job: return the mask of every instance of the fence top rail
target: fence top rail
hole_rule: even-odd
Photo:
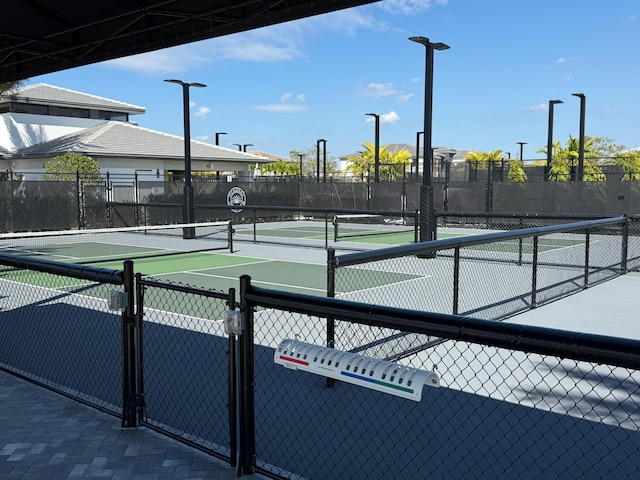
[[[607,218],[611,218],[613,215],[595,214],[565,214],[559,213],[555,214],[543,213],[529,213],[507,212],[480,212],[448,211],[438,211],[434,214],[438,217],[460,217],[495,218],[550,219],[588,220]]]
[[[178,283],[171,283],[165,280],[160,280],[149,277],[146,277],[139,273],[136,276],[136,280],[139,285],[159,288],[169,290],[206,297],[229,301],[230,297],[229,293],[221,291],[190,286]]]
[[[242,293],[242,298],[256,305],[318,317],[328,318],[422,334],[458,341],[462,341],[512,350],[592,362],[640,370],[640,340],[583,333],[474,318],[464,316],[434,313],[350,301],[267,289],[248,284]]]
[[[36,259],[4,254],[0,254],[0,264],[16,268],[31,270],[68,277],[110,284],[117,285],[122,285],[124,282],[124,271],[85,265],[67,263],[41,259]]]
[[[440,240],[430,241],[355,253],[335,257],[336,267],[354,265],[392,258],[421,254],[443,250],[529,237],[535,237],[555,233],[576,231],[604,225],[623,224],[628,220],[625,216],[615,217],[577,222],[553,226],[535,227],[504,232],[492,233],[461,237],[454,237]]]

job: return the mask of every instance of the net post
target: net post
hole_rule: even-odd
[[[233,221],[229,220],[228,225],[228,247],[230,251],[230,253],[234,253],[233,239],[233,235],[234,231],[232,222]]]

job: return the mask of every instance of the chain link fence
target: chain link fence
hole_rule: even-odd
[[[251,313],[247,328],[255,339],[254,356],[255,371],[242,382],[248,386],[255,385],[255,437],[248,447],[255,457],[245,453],[241,471],[263,473],[273,478],[306,479],[344,478],[359,479],[416,478],[450,479],[520,478],[605,479],[632,478],[640,473],[640,408],[638,341],[574,334],[533,327],[348,302],[267,290],[249,285],[242,288],[245,309]],[[439,388],[425,386],[418,402],[380,391],[377,384],[368,388],[352,384],[347,376],[330,383],[322,371],[348,370],[367,379],[383,359],[371,351],[347,364],[320,363],[326,358],[337,358],[326,345],[328,322],[332,321],[370,329],[373,341],[384,340],[390,330],[443,339],[437,345],[404,356],[395,370],[410,369],[434,372],[440,379]],[[287,339],[305,342],[317,356],[284,350],[300,368],[285,368],[275,361]],[[635,360],[609,357],[632,352]]]
[[[231,302],[229,293],[205,289],[154,278],[137,275],[138,308],[142,313],[141,331],[143,336],[140,367],[144,375],[143,389],[144,406],[142,420],[144,424],[223,459],[230,461],[235,451],[230,438],[234,438],[230,422],[236,405],[229,405],[231,385],[229,367],[234,358],[229,353],[233,349],[223,327],[223,320]]]
[[[2,306],[0,365],[30,380],[104,410],[118,414],[122,411],[123,396],[122,375],[122,316],[109,309],[108,300],[113,289],[122,290],[125,280],[123,271],[113,271],[91,267],[42,262],[35,266],[26,259],[0,254],[0,295]],[[37,267],[42,270],[30,270]]]
[[[255,287],[245,275],[240,280],[240,295],[209,290],[133,273],[132,261],[117,270],[0,255],[0,293],[3,315],[0,325],[0,367],[123,417],[124,428],[144,424],[238,465],[239,474],[262,473],[270,477],[292,479],[483,478],[634,478],[640,474],[640,341],[531,327],[492,320],[523,305],[538,305],[555,297],[639,267],[639,247],[626,218],[613,218],[560,227],[537,227],[528,232],[503,232],[472,238],[439,240],[418,251],[411,245],[373,261],[370,251],[336,258],[335,291],[345,298],[323,298]],[[309,358],[283,364],[277,362],[279,349],[288,340],[305,343],[316,355]],[[240,311],[240,330],[227,336],[223,325],[231,309]],[[436,375],[440,386],[411,383],[408,371]],[[409,391],[420,396],[412,399],[397,393]],[[544,257],[559,249],[565,254]],[[406,343],[415,338],[429,341]]]
[[[425,244],[419,244],[337,256],[329,249],[328,296],[348,300],[438,313],[467,315],[488,320],[502,320],[638,268],[640,264],[640,241],[637,236],[628,234],[630,221],[623,217],[512,231],[499,231],[472,236],[461,236],[455,227],[448,230],[450,237]],[[389,333],[384,341],[377,339],[377,331],[338,323],[335,327],[335,336],[329,344],[338,348],[388,358],[411,353],[438,342],[435,338]],[[633,221],[633,232],[637,232],[637,223]]]

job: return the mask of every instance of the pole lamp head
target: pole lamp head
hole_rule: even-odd
[[[432,48],[435,50],[445,50],[450,48],[450,46],[441,42],[432,43],[428,38],[420,36],[409,37],[409,40],[419,43],[423,45],[428,48]]]
[[[178,84],[184,87],[197,87],[202,88],[206,87],[206,85],[198,82],[188,83],[180,80],[174,79],[164,79],[165,82]]]
[[[575,96],[579,98],[583,99],[587,96],[583,93],[573,93],[572,96]]]

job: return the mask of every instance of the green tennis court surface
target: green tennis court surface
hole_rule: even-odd
[[[315,240],[324,240],[326,231],[324,226],[306,226],[302,225],[293,227],[283,227],[265,226],[259,225],[256,229],[256,234],[262,236],[292,238],[299,238]],[[245,229],[243,230],[236,228],[236,234],[244,236],[253,236],[253,229]]]

